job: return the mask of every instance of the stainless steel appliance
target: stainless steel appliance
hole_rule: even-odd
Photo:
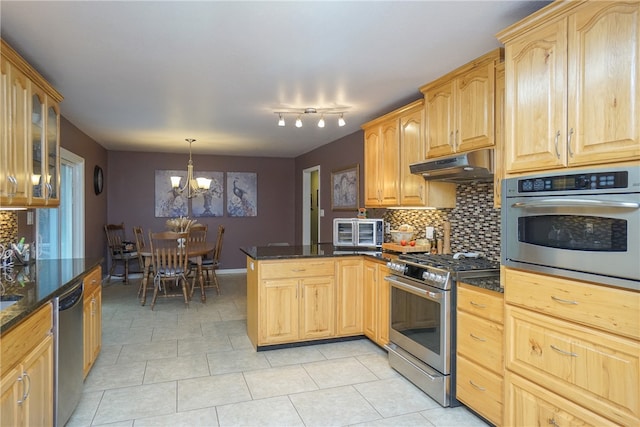
[[[440,158],[431,159],[423,162],[415,163],[410,165],[410,170],[412,174],[422,175],[425,180],[432,180],[459,183],[476,182],[493,181],[494,169],[494,149],[481,149],[473,151]]]
[[[564,174],[549,174],[507,179],[503,185],[501,220],[502,224],[502,263],[507,266],[626,288],[640,290],[640,168],[636,167],[589,170]]]
[[[380,248],[384,240],[384,220],[380,219],[337,218],[335,218],[333,224],[333,243],[335,247],[351,248],[355,247],[366,248]]]
[[[444,407],[458,405],[455,395],[455,290],[457,281],[464,278],[491,276],[499,275],[499,263],[481,258],[454,257],[449,255],[405,254],[387,264],[393,274],[385,278],[390,284],[391,288],[389,345],[387,347],[390,365]],[[478,254],[464,254],[472,257]]]
[[[56,426],[62,426],[66,424],[79,402],[83,388],[83,284],[81,280],[72,286],[66,293],[58,298],[57,322],[55,326],[57,330],[56,360],[57,366],[55,384],[54,404]]]

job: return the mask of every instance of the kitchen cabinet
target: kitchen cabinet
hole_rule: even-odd
[[[383,280],[389,273],[386,263],[379,261],[365,259],[363,265],[363,299],[364,303],[363,320],[364,335],[380,346],[388,345],[389,339],[390,299],[390,289],[389,282]]]
[[[53,397],[54,387],[53,338],[52,321],[53,317],[52,304],[48,303],[33,314],[13,329],[3,335],[2,342],[0,364],[0,387],[1,391],[0,400],[0,425],[7,426],[53,425]]]
[[[516,385],[506,383],[505,424],[514,424],[533,415],[522,403],[522,399],[534,400],[533,396],[557,405],[565,399],[574,403],[561,409],[582,419],[587,415],[592,419],[605,418],[611,422],[623,425],[638,425],[640,421],[640,354],[638,350],[640,343],[640,293],[557,277],[531,273],[507,268],[505,272],[505,330],[506,340],[505,363],[513,378],[525,379]],[[529,383],[537,384],[543,391],[536,387],[527,387]],[[540,409],[547,404],[539,403]]]
[[[495,64],[501,62],[503,53],[502,49],[496,49],[428,84],[421,87],[420,91],[424,94],[426,113],[426,140],[427,158],[441,157],[495,145],[494,134]]]
[[[59,104],[63,97],[15,51],[2,39],[0,63],[0,104],[2,108],[0,118],[0,205],[20,207],[57,207],[59,203],[59,147],[60,143],[59,132],[60,111]]]
[[[89,273],[85,278],[83,282],[84,289],[83,312],[83,371],[84,377],[86,377],[98,356],[101,348],[101,295],[102,270],[99,265]]]
[[[640,3],[636,2],[555,2],[499,33],[498,37],[505,45],[506,90],[505,109],[505,165],[507,174],[628,161],[640,159],[640,92],[637,87],[640,76]]]
[[[363,293],[364,289],[363,278],[363,262],[362,257],[357,257],[341,258],[336,261],[337,293],[337,335],[341,336],[358,335],[363,333]]]
[[[335,336],[335,270],[333,258],[323,259],[317,258],[302,260],[257,261],[247,258],[248,270],[247,281],[248,286],[247,297],[248,315],[247,319],[249,336],[255,347],[310,340]]]
[[[424,100],[419,100],[393,111],[362,126],[364,130],[364,154],[365,206],[370,207],[404,206],[454,208],[455,204],[455,183],[426,182],[422,176],[412,174],[408,165],[425,160],[424,119]]]
[[[505,68],[504,61],[496,65],[495,70],[496,75],[495,80],[495,138],[494,161],[494,208],[499,209],[501,206],[501,195],[502,181],[505,177],[504,164],[504,140],[505,122],[504,124],[505,111],[504,107],[505,101]]]
[[[503,377],[503,294],[496,292],[476,287],[460,282],[457,287],[457,362],[456,395],[457,399],[496,425],[502,425]]]

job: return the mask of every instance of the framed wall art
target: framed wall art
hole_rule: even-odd
[[[203,177],[211,179],[211,181],[209,189],[195,196],[191,200],[191,209],[193,217],[222,217],[224,214],[224,206],[223,202],[224,194],[223,180],[224,176],[224,172],[199,171],[194,173],[196,178]]]
[[[227,172],[227,179],[226,183],[227,189],[227,214],[231,217],[253,217],[257,216],[257,173]]]
[[[174,218],[188,215],[188,201],[187,197],[180,194],[172,188],[170,178],[172,176],[178,176],[182,177],[181,184],[186,178],[187,172],[183,170],[155,170],[155,217],[160,218]]]
[[[355,164],[346,168],[332,171],[331,176],[331,189],[332,193],[331,200],[331,210],[357,210],[359,206],[359,165]]]

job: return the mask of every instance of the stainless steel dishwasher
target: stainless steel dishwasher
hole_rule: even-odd
[[[83,388],[83,281],[78,281],[63,295],[57,298],[58,302],[56,329],[57,340],[55,361],[57,369],[54,384],[55,390],[54,397],[55,425],[61,427],[65,425],[79,402]]]

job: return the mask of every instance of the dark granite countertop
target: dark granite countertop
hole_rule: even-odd
[[[497,292],[504,293],[504,288],[500,288],[500,277],[498,273],[497,275],[493,276],[484,277],[478,278],[466,278],[460,282],[470,285]]]
[[[26,266],[15,266],[11,272],[0,271],[0,279],[3,295],[18,295],[23,296],[18,302],[0,311],[0,334],[6,332],[43,305],[54,298],[61,295],[75,283],[80,280],[91,270],[102,263],[102,258],[94,259],[74,259],[40,260]]]
[[[308,258],[329,257],[354,256],[362,255],[383,261],[391,259],[384,253],[379,251],[377,254],[368,253],[376,251],[367,251],[345,248],[338,248],[329,243],[322,243],[313,245],[279,246],[263,246],[241,247],[240,250],[248,256],[256,260],[278,260]]]

